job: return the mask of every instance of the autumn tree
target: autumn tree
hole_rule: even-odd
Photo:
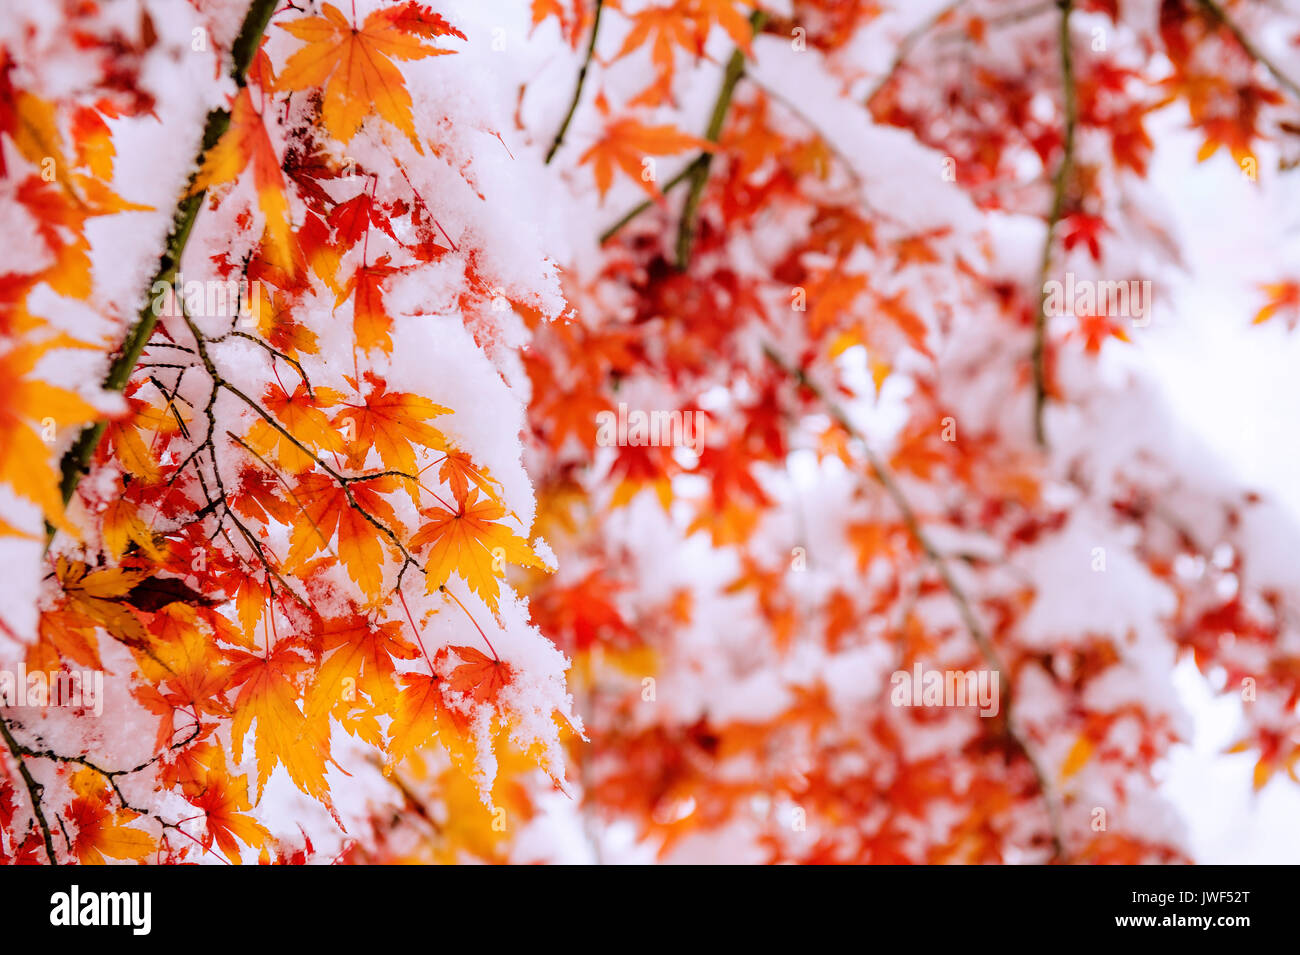
[[[1188,857],[1154,772],[1187,727],[1169,675],[1185,655],[1243,701],[1257,788],[1300,762],[1297,586],[1278,556],[1300,538],[1289,516],[1187,441],[1131,350],[1176,278],[1180,249],[1146,189],[1158,113],[1192,127],[1204,162],[1225,154],[1249,179],[1285,175],[1300,127],[1299,21],[1271,8],[1210,0],[959,0],[942,5],[820,0],[520,0],[497,4],[142,1],[111,6],[64,0],[15,13],[0,35],[0,163],[10,228],[0,290],[0,537],[8,599],[0,611],[0,859],[11,863],[421,861],[1163,862]],[[900,704],[895,676],[921,671],[982,674],[997,690],[991,706]],[[1279,273],[1239,321],[1295,319],[1296,276]]]

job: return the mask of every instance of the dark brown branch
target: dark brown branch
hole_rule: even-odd
[[[59,864],[55,853],[50,828],[44,814],[41,802],[43,786],[35,780],[26,764],[22,749],[12,735],[4,717],[0,715],[0,733],[17,764],[19,772],[27,789],[34,816],[41,831],[49,864],[55,865]]]
[[[572,100],[564,119],[545,157],[545,164],[549,164],[562,144],[568,128],[579,104],[589,67],[593,58],[604,4],[604,0],[597,0],[591,33],[585,56],[579,72]]]

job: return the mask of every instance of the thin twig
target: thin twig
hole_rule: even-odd
[[[687,179],[699,160],[699,156],[693,159],[676,174],[664,183],[660,190],[660,197],[644,200],[626,213],[600,235],[599,242],[602,246],[608,241],[631,221],[657,204],[661,198]]]
[[[882,486],[899,512],[905,528],[937,573],[957,608],[963,623],[990,669],[999,675],[999,684],[1008,687],[1001,700],[1006,735],[1023,754],[1033,773],[1046,807],[1053,845],[1054,859],[1063,859],[1064,850],[1058,806],[1046,773],[1026,741],[1015,730],[1012,721],[1011,690],[1005,669],[988,633],[976,614],[969,598],[952,573],[946,560],[925,531],[908,498],[884,461],[875,453],[866,437],[852,422],[838,403],[800,369],[792,367],[769,345],[764,345],[764,352],[769,361],[796,382],[814,394],[841,428],[860,443],[874,477]]]
[[[695,220],[699,204],[712,162],[713,152],[707,151],[701,153],[686,171],[690,184],[679,223],[676,247],[677,268],[684,272],[688,265],[695,232]],[[738,47],[733,52],[726,66],[722,83],[715,101],[705,137],[711,143],[717,143],[737,83],[744,71],[744,52]],[[755,11],[750,18],[752,35],[758,36],[768,16],[762,11]]]
[[[872,87],[864,99],[863,104],[869,108],[872,101],[891,81],[912,51],[929,32],[963,4],[964,0],[953,0],[904,36],[897,48],[895,55],[886,71]]]
[[[568,128],[579,104],[589,67],[594,55],[599,27],[604,4],[604,0],[597,0],[591,33],[585,56],[579,72],[572,100],[564,119],[545,157],[545,164],[549,164],[562,144]]]
[[[27,789],[35,818],[41,831],[49,865],[59,865],[54,849],[50,828],[44,814],[41,802],[43,786],[35,780],[26,764],[22,749],[13,737],[3,716],[0,716],[0,734],[17,763],[19,772]]]
[[[1031,357],[1034,387],[1033,421],[1035,441],[1042,448],[1048,447],[1044,419],[1047,397],[1045,358],[1047,326],[1047,278],[1050,268],[1055,230],[1064,212],[1067,188],[1073,162],[1077,109],[1069,26],[1073,0],[1058,0],[1061,11],[1059,39],[1064,108],[1064,139],[1062,157],[1054,176],[1052,205],[1049,214],[1038,276],[1038,305],[1034,317],[1034,337]]]
[[[1300,85],[1273,63],[1271,59],[1247,37],[1240,27],[1227,13],[1217,0],[1199,0],[1200,6],[1229,30],[1248,55],[1264,67],[1273,76],[1277,83],[1285,88],[1296,98],[1300,100]]]

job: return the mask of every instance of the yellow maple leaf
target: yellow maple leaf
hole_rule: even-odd
[[[476,490],[469,493],[457,512],[438,507],[420,511],[428,520],[411,539],[413,549],[432,544],[426,566],[428,592],[432,593],[445,583],[453,571],[457,572],[493,612],[497,612],[499,591],[498,578],[504,576],[506,563],[545,568],[528,543],[499,522],[505,515],[504,506],[490,499],[480,499]]]
[[[19,345],[0,356],[0,483],[8,484],[16,494],[37,504],[52,523],[61,524],[63,509],[58,475],[53,464],[52,441],[58,427],[85,423],[98,416],[96,410],[74,392],[46,383],[33,375],[35,366],[51,347],[47,344]]]
[[[258,773],[258,800],[276,764],[283,764],[295,784],[305,793],[328,805],[328,785],[325,779],[326,760],[329,755],[329,736],[308,720],[297,704],[299,693],[293,681],[295,674],[309,667],[309,663],[288,648],[278,647],[264,655],[235,651],[230,654],[235,665],[229,682],[240,689],[235,701],[231,732],[233,754],[236,761],[242,760],[245,736],[256,719],[255,748]]]

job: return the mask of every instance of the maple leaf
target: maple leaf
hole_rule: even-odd
[[[200,630],[196,612],[193,607],[177,602],[162,609],[154,618],[147,653],[138,654],[141,671],[150,681],[139,696],[160,715],[170,717],[173,710],[188,710],[196,714],[229,715],[229,708],[223,696],[229,682],[230,668],[211,636]],[[160,729],[160,736],[170,729],[169,718]]]
[[[380,521],[395,534],[403,533],[391,506],[382,495],[398,488],[397,478],[387,476],[341,485],[333,477],[318,473],[308,473],[300,477],[293,496],[302,509],[302,519],[295,522],[287,562],[291,566],[301,566],[305,560],[320,550],[329,548],[330,542],[337,536],[339,558],[351,577],[370,599],[377,598],[381,587],[384,556],[381,540],[387,537],[369,518]]]
[[[638,634],[625,620],[616,605],[617,595],[622,588],[604,575],[598,567],[570,586],[548,586],[542,592],[531,595],[529,606],[532,619],[548,634],[567,638],[566,643],[578,652],[588,651],[598,645],[605,649],[634,644]]]
[[[1109,229],[1103,217],[1074,212],[1063,220],[1063,243],[1066,251],[1071,251],[1077,244],[1084,243],[1093,261],[1101,261],[1100,235]]]
[[[439,739],[455,757],[464,753],[462,736],[467,726],[465,719],[447,706],[442,693],[443,680],[435,674],[409,673],[401,676],[402,686],[390,730],[385,771],[390,773],[395,766],[415,751],[426,746],[435,738]]]
[[[377,114],[407,134],[417,151],[421,151],[412,117],[412,101],[403,76],[393,60],[412,60],[455,52],[425,45],[424,40],[450,36],[465,39],[464,35],[426,7],[412,2],[372,11],[358,29],[331,3],[322,5],[323,16],[303,17],[278,25],[307,44],[288,59],[278,79],[279,89],[302,91],[324,86],[322,117],[326,129],[343,143],[350,142],[367,116]]]
[[[602,200],[612,184],[614,171],[617,167],[628,177],[636,181],[652,198],[659,195],[654,176],[649,174],[650,166],[644,161],[651,156],[676,155],[689,150],[711,151],[716,148],[715,144],[682,132],[672,125],[647,126],[634,119],[624,118],[608,125],[602,138],[595,143],[580,157],[579,165],[591,163],[598,190]]]
[[[311,666],[291,647],[281,644],[265,655],[238,651],[232,652],[231,687],[239,687],[231,727],[233,754],[237,762],[242,760],[244,741],[250,727],[256,721],[255,745],[258,773],[258,800],[275,765],[283,764],[295,784],[305,793],[328,805],[328,785],[325,778],[325,764],[329,754],[329,737],[305,717],[298,704],[299,692],[295,684],[296,675]]]
[[[1300,281],[1289,280],[1284,282],[1261,285],[1261,289],[1268,297],[1266,304],[1260,308],[1253,319],[1253,324],[1262,324],[1281,312],[1285,316],[1288,329],[1294,329],[1300,320]]]
[[[309,718],[318,719],[341,704],[351,704],[354,690],[363,691],[377,710],[388,713],[395,709],[398,693],[393,660],[410,660],[418,656],[418,649],[401,637],[402,624],[398,622],[377,623],[358,613],[326,623],[322,635],[322,662],[308,696],[306,708]]]
[[[300,382],[290,395],[277,384],[269,384],[262,400],[263,404],[301,444],[316,451],[343,452],[343,441],[322,409],[341,403],[342,394],[322,387],[310,392],[304,382]],[[295,474],[308,470],[316,464],[316,458],[305,451],[264,419],[257,419],[249,430],[248,442],[271,456],[287,470]]]
[[[293,309],[284,295],[270,293],[266,285],[259,283],[256,290],[257,298],[254,305],[254,314],[257,332],[269,345],[291,357],[296,358],[303,354],[315,355],[319,352],[318,336],[309,328],[297,321],[293,316]]]
[[[1085,735],[1080,735],[1072,745],[1062,765],[1060,772],[1060,779],[1064,781],[1069,779],[1080,771],[1093,756],[1093,742]]]
[[[147,574],[143,571],[134,571],[121,568],[105,568],[92,570],[85,564],[60,556],[55,562],[55,573],[61,585],[66,609],[79,615],[85,620],[101,626],[113,636],[131,644],[144,644],[146,633],[139,619],[123,599]]]
[[[127,810],[113,810],[110,805],[112,794],[104,777],[95,770],[84,768],[73,774],[71,785],[75,796],[62,815],[74,825],[76,834],[71,848],[81,865],[106,865],[106,858],[140,860],[155,849],[155,840],[148,832],[129,826],[140,814]]]
[[[102,533],[106,551],[116,558],[121,557],[132,543],[138,546],[141,552],[153,560],[161,560],[163,555],[155,543],[154,534],[140,517],[136,506],[125,498],[119,497],[109,502],[102,516]]]
[[[420,511],[428,520],[411,539],[411,546],[418,549],[431,544],[426,566],[428,592],[432,593],[445,584],[452,572],[456,571],[493,612],[497,612],[499,589],[497,578],[503,575],[506,561],[522,566],[546,567],[526,542],[499,522],[505,515],[504,506],[490,499],[480,499],[475,491],[469,494],[456,513],[437,507]]]
[[[106,430],[106,440],[114,456],[128,473],[148,484],[158,483],[163,478],[155,448],[158,437],[173,434],[182,428],[183,417],[178,420],[174,405],[161,407],[137,396],[138,384],[127,393],[128,413],[110,421]]]
[[[344,287],[340,291],[336,300],[336,308],[350,297],[354,298],[353,309],[354,336],[356,344],[366,351],[378,349],[387,354],[391,352],[393,319],[385,310],[382,283],[404,269],[389,265],[392,256],[383,255],[372,265],[359,265]]]
[[[185,795],[189,802],[202,811],[207,830],[201,844],[210,849],[214,841],[227,860],[234,864],[241,863],[238,840],[253,848],[260,848],[270,836],[269,831],[254,819],[246,815],[251,809],[246,776],[232,777],[226,772],[224,755],[219,748],[214,748],[216,758],[213,766],[203,766],[187,788],[198,791]]]
[[[51,445],[41,436],[48,422],[58,427],[88,422],[98,416],[96,410],[75,393],[49,384],[35,377],[33,373],[37,364],[58,341],[38,345],[19,345],[0,355],[0,482],[9,486],[14,493],[37,504],[51,523],[62,522],[63,505],[58,486],[59,478],[52,463]]]
[[[248,88],[244,87],[238,91],[231,109],[230,125],[221,138],[207,153],[190,189],[191,196],[216,185],[235,181],[246,168],[251,168],[259,205],[266,219],[266,231],[271,243],[273,260],[283,265],[292,263],[294,256],[283,177],[279,161],[266,131],[262,115],[254,108]]]
[[[458,654],[464,662],[453,669],[447,681],[449,687],[454,691],[467,694],[478,703],[494,701],[500,690],[512,682],[514,675],[513,667],[494,656],[490,657],[475,648],[464,646],[454,646],[447,648]]]
[[[486,468],[475,465],[468,455],[456,449],[447,449],[438,471],[439,480],[449,486],[456,501],[460,504],[464,504],[471,482],[488,499],[497,503],[503,503],[498,494],[499,486],[491,476]]]
[[[417,394],[386,390],[386,381],[369,373],[366,380],[371,387],[361,404],[342,402],[346,409],[336,416],[333,426],[352,431],[353,437],[347,447],[347,463],[350,468],[361,468],[371,448],[377,451],[385,468],[413,475],[417,472],[414,444],[442,451],[447,447],[446,438],[441,432],[425,423],[428,419],[453,413],[449,409]]]

